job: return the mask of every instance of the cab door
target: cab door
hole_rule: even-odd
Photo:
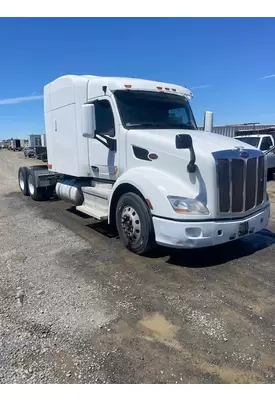
[[[116,180],[116,174],[119,167],[119,156],[118,135],[117,136],[118,128],[118,124],[115,115],[111,97],[103,96],[98,99],[90,103],[95,105],[96,136],[96,138],[90,139],[88,142],[89,168],[90,167],[91,176],[103,180],[109,180],[113,181]],[[117,149],[112,149],[103,143],[107,144],[107,140],[108,138]]]

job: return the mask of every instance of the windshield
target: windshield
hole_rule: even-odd
[[[184,97],[172,94],[160,92],[138,91],[130,91],[120,90],[115,92],[115,96],[122,121],[123,126],[128,129],[143,129],[147,128],[154,129],[188,129],[195,130],[197,128],[191,108],[188,101]]]
[[[248,144],[257,148],[258,148],[259,143],[260,139],[261,138],[255,137],[244,137],[240,138],[235,138],[238,140]]]

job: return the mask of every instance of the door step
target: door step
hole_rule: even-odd
[[[77,210],[82,212],[98,220],[104,220],[108,219],[109,198],[112,188],[113,187],[107,186],[101,186],[97,185],[92,187],[88,186],[82,187],[82,191],[84,196],[84,201],[82,205],[77,207]]]
[[[108,209],[105,210],[100,208],[94,208],[88,205],[84,205],[86,204],[79,206],[76,207],[77,210],[94,218],[100,221],[106,220],[108,217]]]

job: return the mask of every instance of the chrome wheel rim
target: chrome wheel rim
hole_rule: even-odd
[[[24,173],[20,172],[19,179],[19,184],[22,191],[24,191],[25,187],[25,183],[23,174]]]
[[[138,242],[141,236],[141,227],[140,218],[138,214],[135,209],[131,206],[128,205],[123,208],[121,216],[121,223],[123,231],[127,238],[133,243],[134,243]]]
[[[32,196],[34,193],[34,188],[33,179],[31,175],[29,175],[28,182],[29,191]]]

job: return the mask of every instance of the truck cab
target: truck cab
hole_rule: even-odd
[[[247,144],[248,144],[256,148],[265,153],[266,152],[273,148],[275,149],[275,143],[273,135],[269,134],[252,134],[248,135],[241,135],[235,136],[235,139]],[[267,168],[270,169],[275,169],[275,155],[273,150],[266,155],[267,159]]]
[[[61,199],[74,204],[79,211],[98,220],[107,220],[109,224],[114,225],[125,247],[138,254],[145,254],[156,245],[187,249],[218,245],[252,234],[266,227],[269,219],[270,207],[266,189],[266,161],[262,152],[249,144],[241,145],[239,141],[207,131],[198,130],[190,104],[192,93],[186,87],[169,83],[129,78],[67,75],[59,78],[44,87],[44,111],[47,145],[48,167],[21,167],[18,173],[19,186],[24,195],[29,195],[35,200],[46,199],[54,193]]]

